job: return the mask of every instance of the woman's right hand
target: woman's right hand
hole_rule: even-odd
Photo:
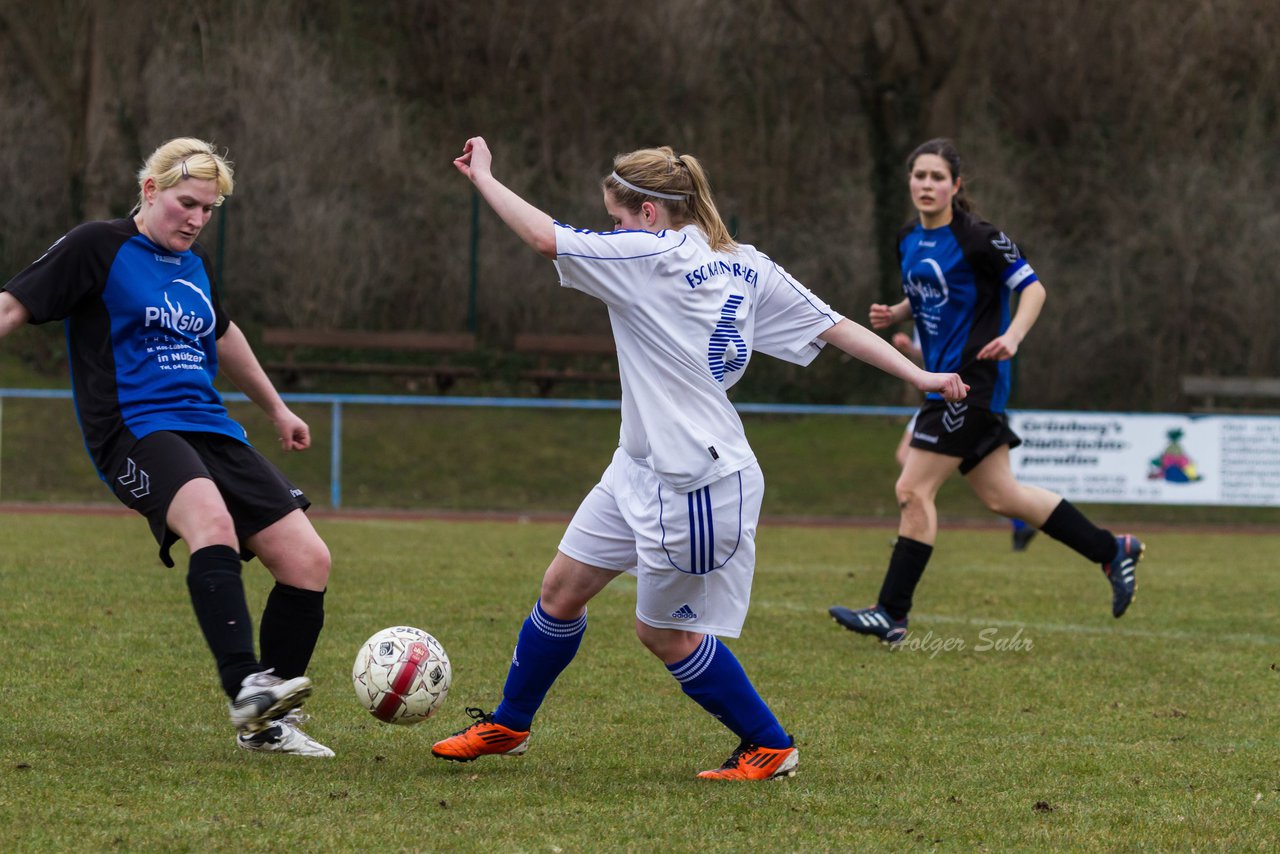
[[[16,298],[6,291],[0,291],[0,339],[10,332],[29,322],[31,316],[29,310]]]
[[[477,136],[469,139],[465,142],[463,153],[453,161],[456,168],[468,178],[474,181],[478,175],[486,175],[491,174],[492,155],[485,141],[482,137]]]
[[[893,316],[893,311],[894,307],[886,304],[872,304],[870,308],[869,317],[869,324],[872,329],[879,330],[887,328],[895,323]]]

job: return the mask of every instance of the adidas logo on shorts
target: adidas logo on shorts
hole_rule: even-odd
[[[688,604],[685,604],[671,614],[671,618],[678,620],[696,620],[698,615],[692,610]]]

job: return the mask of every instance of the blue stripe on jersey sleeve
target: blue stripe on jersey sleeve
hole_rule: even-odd
[[[837,322],[830,313],[817,307],[810,298],[813,296],[812,292],[800,285],[790,277],[788,273],[774,261],[766,255],[762,254],[760,256],[772,264],[775,271],[812,307],[821,315],[832,321],[833,326]]]
[[[612,256],[583,254],[557,251],[558,257],[575,257],[596,260],[623,261],[657,256],[669,252],[682,246],[689,239],[687,235],[682,234],[679,242],[667,246],[656,251],[631,255],[616,255]],[[656,239],[662,238],[668,233],[665,229],[657,233],[648,232],[641,230],[620,230],[608,232],[596,232],[589,229],[579,229],[557,221],[555,225],[581,235],[587,235],[606,239],[613,237],[636,234],[647,234]]]
[[[1006,286],[1015,292],[1019,292],[1031,283],[1038,281],[1038,276],[1025,258],[1020,258],[1005,268],[1001,275],[1001,279]]]

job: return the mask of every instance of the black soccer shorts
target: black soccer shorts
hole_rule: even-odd
[[[222,434],[191,432],[160,431],[146,436],[136,442],[117,471],[112,473],[109,483],[115,495],[122,503],[146,517],[160,549],[160,559],[167,566],[174,566],[168,550],[180,537],[166,525],[168,507],[179,488],[194,478],[210,478],[218,488],[233,520],[243,560],[250,560],[255,556],[245,545],[246,540],[296,509],[306,510],[310,505],[305,495],[253,447]]]
[[[925,401],[916,418],[910,443],[911,447],[962,459],[959,471],[965,475],[1001,446],[1008,445],[1011,450],[1021,444],[1021,438],[1010,428],[1006,414],[971,406],[962,401],[952,402],[931,399]]]

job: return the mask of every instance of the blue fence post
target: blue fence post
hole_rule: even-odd
[[[341,456],[342,434],[342,404],[340,400],[333,400],[331,414],[331,473],[330,496],[331,507],[337,510],[341,505]]]

